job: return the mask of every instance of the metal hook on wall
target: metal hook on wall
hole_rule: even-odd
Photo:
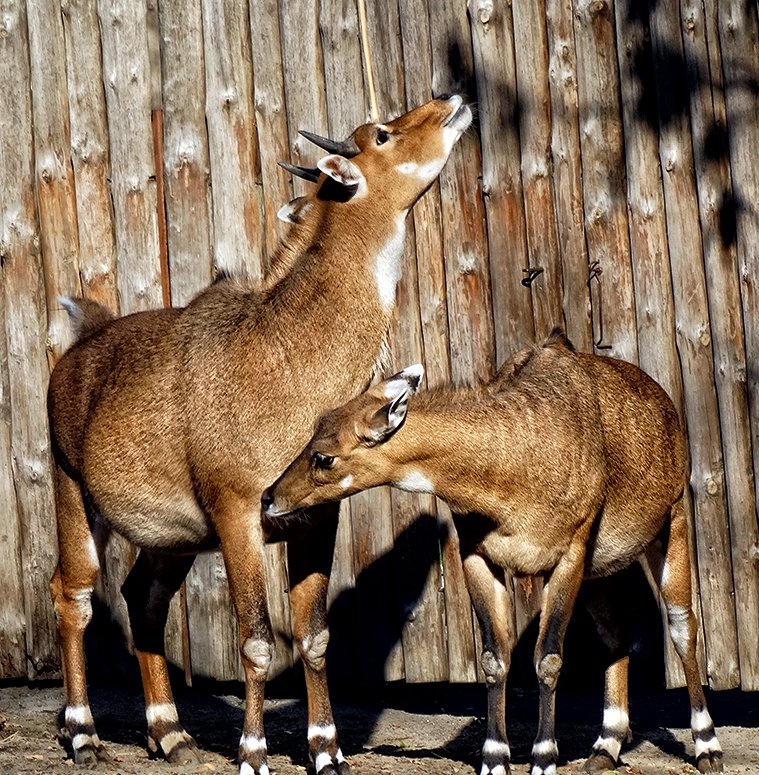
[[[529,267],[522,270],[522,271],[526,276],[521,280],[521,284],[526,287],[530,288],[533,282],[540,274],[544,272],[544,269],[540,267]]]
[[[603,296],[601,286],[601,276],[603,273],[603,269],[600,264],[600,261],[596,260],[591,263],[589,267],[588,287],[591,288],[592,281],[595,280],[598,287],[598,292],[597,296],[598,300],[598,310],[599,332],[598,339],[593,342],[596,349],[603,350],[607,350],[612,348],[612,344],[603,344],[604,335],[603,326]],[[592,288],[591,290],[591,299],[592,297]]]

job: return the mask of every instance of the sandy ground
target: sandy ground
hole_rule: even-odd
[[[479,751],[484,735],[484,689],[480,687],[389,687],[371,702],[358,703],[355,696],[337,696],[334,709],[343,748],[356,775],[381,773],[442,775],[479,773]],[[177,702],[184,723],[203,751],[203,764],[181,767],[147,758],[141,694],[118,685],[91,689],[91,701],[97,729],[114,760],[97,768],[104,775],[194,775],[202,773],[235,774],[234,756],[242,722],[242,700],[237,696],[215,692],[208,688],[179,691]],[[63,698],[61,685],[36,686],[0,686],[0,774],[75,773],[58,736]],[[683,726],[689,719],[686,694],[681,690],[635,696],[632,711],[634,743],[624,751],[620,772],[638,775],[673,775],[694,772],[690,734]],[[759,773],[759,697],[755,694],[731,692],[710,695],[710,703],[726,758],[726,773]],[[302,775],[309,772],[305,741],[305,709],[302,699],[275,698],[267,700],[266,724],[272,772],[278,775]],[[558,734],[562,775],[581,772],[582,762],[597,734],[601,710],[599,696],[565,692],[558,704]],[[537,700],[533,692],[510,693],[509,726],[515,773],[527,773],[529,752],[535,727]]]

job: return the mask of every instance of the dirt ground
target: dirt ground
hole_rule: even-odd
[[[355,697],[337,696],[334,709],[343,749],[357,775],[389,773],[396,775],[468,775],[479,772],[479,752],[484,736],[484,687],[390,687],[370,702],[358,702]],[[216,693],[207,688],[183,690],[176,698],[182,720],[203,751],[204,763],[183,768],[147,758],[141,694],[118,685],[91,689],[91,702],[97,728],[114,760],[97,768],[102,775],[164,775],[236,775],[234,757],[242,723],[242,701],[238,696]],[[61,745],[58,735],[63,697],[62,686],[0,686],[0,774],[73,773],[76,768]],[[676,775],[693,772],[693,747],[688,730],[682,725],[690,719],[686,696],[682,689],[634,697],[632,711],[634,743],[623,752],[622,773],[641,775]],[[710,694],[710,705],[726,757],[726,773],[759,773],[759,697],[755,694],[730,692]],[[278,697],[266,701],[266,726],[272,772],[278,775],[304,775],[308,772],[305,739],[305,709],[303,700]],[[601,714],[600,697],[566,692],[559,698],[558,731],[562,775],[580,773],[582,762],[597,734]],[[537,698],[532,692],[510,695],[509,728],[515,773],[526,773],[536,718]]]

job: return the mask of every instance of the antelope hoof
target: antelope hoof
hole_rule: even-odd
[[[111,762],[111,757],[102,745],[97,746],[92,744],[86,744],[74,750],[74,760],[75,764],[87,768],[94,769],[101,762]]]
[[[189,740],[177,743],[165,756],[166,761],[172,764],[182,765],[197,764],[202,762],[202,758],[193,739],[188,734]]]
[[[615,771],[617,767],[617,763],[603,750],[598,752],[593,752],[589,758],[585,762],[583,766],[583,772],[592,773]]]
[[[700,773],[712,773],[723,772],[724,766],[723,768],[722,751],[707,751],[698,756],[696,761],[697,767]]]
[[[340,762],[333,760],[331,763],[327,764],[317,771],[315,769],[316,775],[351,775],[351,770],[348,762],[344,760]]]

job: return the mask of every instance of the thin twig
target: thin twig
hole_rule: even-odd
[[[359,25],[360,27],[363,53],[367,76],[367,83],[369,91],[371,120],[375,122],[379,121],[379,112],[373,75],[372,63],[369,39],[366,13],[365,0],[358,0]]]

